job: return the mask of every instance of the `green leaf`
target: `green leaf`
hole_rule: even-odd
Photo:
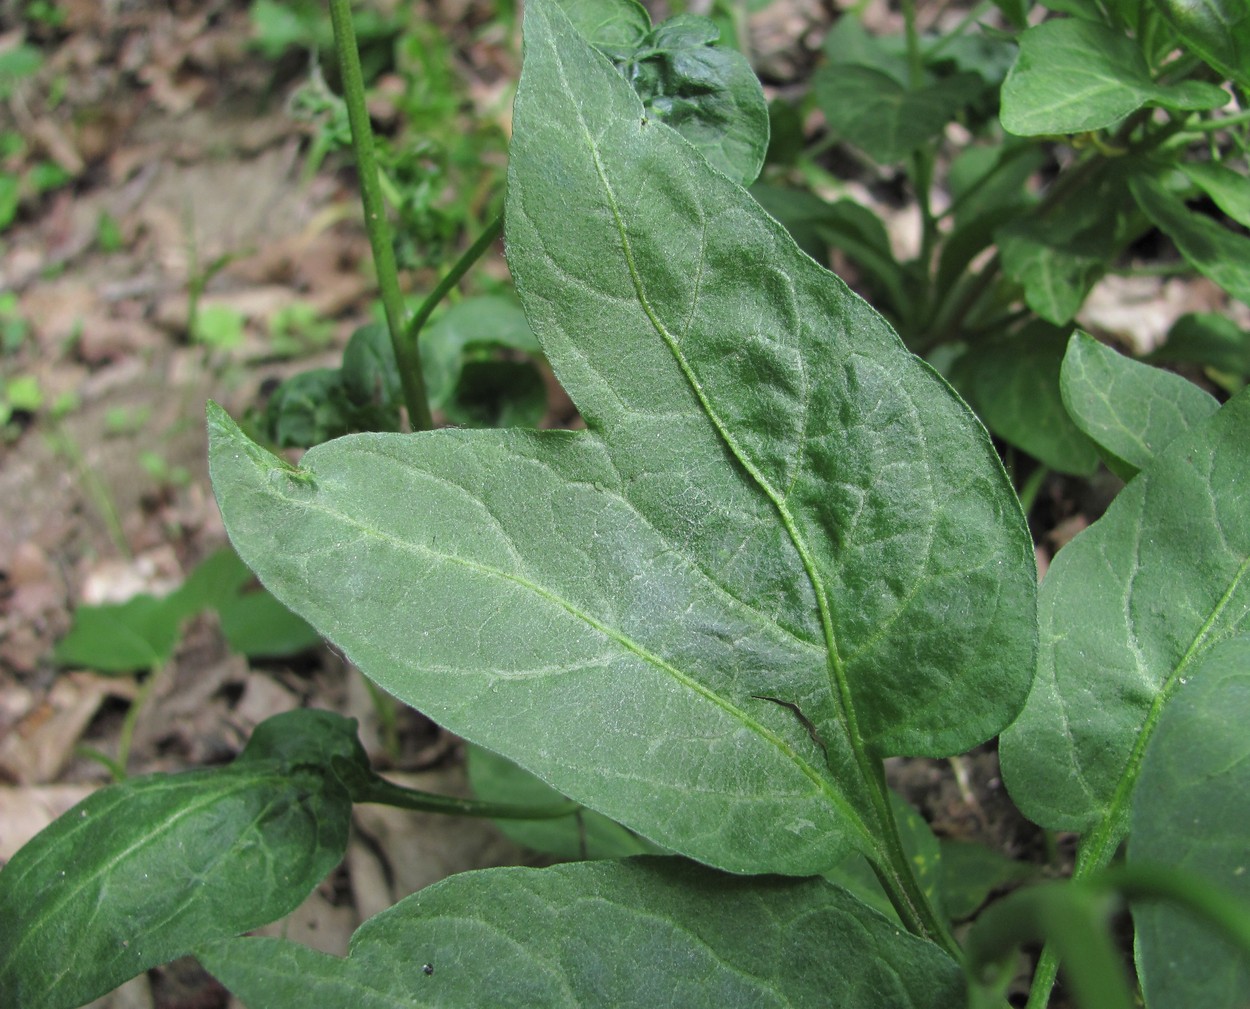
[[[938,839],[922,816],[898,794],[890,791],[889,799],[898,827],[903,850],[926,896],[939,910],[943,908],[941,886],[943,876],[942,849]],[[857,853],[823,876],[896,923],[901,923],[897,912],[868,860]]]
[[[1211,395],[1179,375],[1132,360],[1078,331],[1072,335],[1062,366],[1060,384],[1064,405],[1079,428],[1123,466],[1117,471],[1127,480],[1152,461],[1159,450],[1212,414],[1220,405]]]
[[[565,860],[621,858],[641,854],[664,854],[663,850],[602,815],[584,809],[574,817],[550,818],[542,820],[498,820],[495,825],[509,838],[522,846]],[[469,746],[467,763],[470,782],[477,797],[485,801],[540,807],[557,803],[565,798],[537,778],[510,761],[479,746]]]
[[[250,657],[283,657],[297,655],[317,646],[321,640],[317,632],[264,589],[258,587],[249,591],[241,592],[218,604],[217,609],[223,633],[232,651]]]
[[[822,47],[830,65],[854,65],[874,69],[884,74],[900,85],[905,85],[909,76],[907,56],[902,46],[890,43],[898,41],[886,36],[877,35],[867,31],[858,17],[844,17],[837,19],[825,38]]]
[[[339,959],[284,940],[246,938],[215,943],[196,953],[206,967],[253,1009],[292,1009],[313,1004],[324,1009],[389,1009],[400,1004],[521,1009],[622,1009],[667,1006],[750,1009],[842,1005],[874,1009],[956,1009],[964,1004],[959,968],[933,945],[911,937],[843,891],[821,880],[790,881],[728,877],[673,859],[642,858],[621,862],[576,863],[543,869],[507,868],[460,874],[433,885],[369,920],[354,934],[347,959]],[[854,957],[831,952],[854,948]]]
[[[976,993],[969,1005],[993,1006],[1002,1004],[1005,985],[1018,970],[1018,947],[1025,943],[1043,942],[1054,949],[1062,961],[1066,987],[1072,992],[1073,1004],[1085,1009],[1134,1009],[1135,1003],[1122,966],[1122,954],[1108,928],[1114,904],[1098,887],[1068,879],[1019,889],[986,910],[974,924],[965,941],[969,976],[989,990]]]
[[[1154,4],[1190,48],[1221,74],[1235,81],[1243,88],[1250,88],[1250,10],[1242,0],[1205,0],[1201,4],[1188,0],[1154,0]]]
[[[702,152],[713,166],[744,185],[758,178],[769,145],[769,114],[761,86],[745,56],[734,50],[715,46],[721,30],[708,18],[686,14],[676,15],[652,30],[649,13],[634,0],[560,0],[560,5],[579,33],[615,63],[647,107],[647,113],[677,130]]]
[[[899,161],[940,134],[959,112],[980,94],[983,85],[978,75],[962,73],[936,80],[912,91],[882,71],[860,65],[829,65],[815,72],[812,85],[817,102],[824,114],[831,134],[859,148],[880,164],[891,164]]]
[[[536,426],[546,410],[546,390],[540,375],[531,363],[495,359],[501,350],[538,357],[542,352],[519,304],[509,297],[491,296],[470,299],[452,306],[424,331],[421,343],[422,360],[431,407],[443,412],[450,422],[472,426]]]
[[[1066,341],[1065,334],[1043,324],[1035,324],[1022,332],[978,345],[957,360],[949,377],[995,434],[1057,471],[1086,476],[1096,471],[1100,458],[1095,444],[1076,425],[1064,407],[1060,389],[1060,372]]]
[[[534,332],[588,425],[587,432],[446,430],[404,436],[360,435],[313,448],[296,471],[247,440],[218,406],[209,407],[212,476],[231,539],[268,588],[342,648],[369,677],[458,733],[512,759],[565,794],[665,846],[735,871],[811,873],[829,868],[855,847],[883,860],[876,822],[884,805],[874,761],[886,753],[952,754],[996,734],[1015,715],[1032,675],[1035,575],[1032,546],[1014,495],[982,427],[939,377],[906,350],[877,314],[803,254],[761,208],[664,125],[645,118],[637,95],[546,0],[527,5],[526,62],[514,117],[507,215],[510,265]]]
[[[274,717],[258,727],[244,754],[227,767],[137,778],[99,790],[50,825],[14,855],[0,875],[0,990],[4,1004],[31,1009],[73,1009],[147,969],[185,954],[200,943],[257,927],[292,911],[341,858],[346,848],[351,802],[342,784],[329,771],[329,758],[359,755],[353,722],[330,713],[304,710]]]
[[[561,0],[561,7],[576,29],[593,45],[611,58],[627,58],[643,46],[644,40],[651,30],[651,19],[646,9],[635,0]]]
[[[829,248],[835,248],[845,253],[862,272],[862,283],[871,293],[878,308],[904,312],[910,301],[905,269],[894,257],[887,232],[880,219],[869,209],[851,200],[843,200],[827,203],[810,192],[758,184],[750,189],[751,194],[772,216],[785,226],[802,249],[822,264],[827,262]]]
[[[1048,214],[1044,209],[1014,219],[995,232],[1005,274],[1023,285],[1026,304],[1044,320],[1063,327],[1073,319],[1091,289],[1141,224],[1124,180],[1111,171],[1065,200],[1063,215]]]
[[[1003,83],[1001,117],[1004,130],[1022,136],[1075,133],[1114,127],[1129,114],[1150,103],[1183,110],[1219,108],[1228,102],[1228,94],[1213,84],[1188,80],[1167,86],[1155,85],[1139,45],[1122,33],[1102,24],[1075,18],[1048,21],[1024,31],[1019,37],[1020,55]]]
[[[318,368],[299,373],[284,381],[271,395],[267,405],[264,420],[266,433],[278,447],[309,447],[351,431],[350,408],[347,402],[340,369]]]
[[[1151,361],[1195,363],[1242,380],[1240,384],[1229,387],[1227,383],[1220,383],[1232,391],[1239,389],[1250,372],[1250,335],[1226,315],[1211,313],[1189,313],[1180,317],[1172,326],[1163,345],[1149,355]]]
[[[1138,173],[1130,178],[1131,191],[1141,208],[1156,226],[1172,239],[1187,262],[1235,298],[1250,304],[1250,239],[1223,227],[1212,218],[1188,210],[1181,199],[1170,193],[1157,180]]]
[[[1244,227],[1250,227],[1250,177],[1218,163],[1206,162],[1181,163],[1179,167],[1192,181],[1206,192],[1225,214]]]
[[[164,664],[171,658],[179,640],[181,621],[188,615],[178,599],[140,594],[120,604],[85,605],[76,608],[70,632],[55,646],[54,657],[60,665],[84,666],[104,673],[126,673],[138,670],[148,670]]]
[[[355,330],[344,350],[340,372],[343,392],[350,406],[348,412],[352,430],[375,430],[398,431],[400,427],[399,408],[404,399],[398,364],[386,325],[372,322]]]
[[[1250,829],[1250,713],[1250,638],[1236,637],[1213,647],[1172,685],[1172,696],[1147,747],[1133,801],[1129,862],[1186,869],[1206,877],[1223,892],[1250,902],[1250,867],[1247,863],[1246,839]],[[1219,933],[1170,902],[1135,903],[1132,914],[1137,928],[1137,956],[1147,1003],[1154,1009],[1185,1009],[1197,1005],[1212,1009],[1240,1009],[1250,988],[1250,962]]]
[[[1039,874],[1038,866],[1011,858],[999,851],[978,843],[942,838],[940,846],[941,892],[944,906],[951,919],[958,922],[972,918],[996,890],[1020,883]]]
[[[738,51],[714,45],[720,31],[710,19],[684,13],[661,24],[645,39],[639,51],[621,64],[620,69],[642,100],[648,116],[661,120],[692,143],[712,166],[743,186],[755,180],[762,169],[769,139],[769,117],[763,91],[747,59]]]
[[[1101,825],[1110,851],[1126,826],[1128,800],[1139,783],[1140,755],[1169,696],[1202,655],[1222,639],[1250,630],[1250,497],[1244,492],[1250,477],[1250,394],[1243,392],[1186,434],[1174,439],[1117,497],[1105,515],[1058,553],[1043,583],[1039,603],[1041,646],[1037,676],[1026,708],[999,742],[1004,777],[1014,800],[1027,816],[1045,827],[1082,831]]]

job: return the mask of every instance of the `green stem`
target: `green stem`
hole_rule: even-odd
[[[928,939],[939,945],[958,962],[963,962],[963,953],[920,885],[914,873],[912,864],[904,849],[891,804],[882,766],[878,762],[876,775],[870,785],[873,791],[872,799],[880,826],[878,837],[883,844],[877,849],[882,858],[872,860],[873,869],[904,924],[914,934]]]
[[[378,722],[383,750],[392,762],[397,762],[400,756],[400,745],[398,727],[398,703],[395,698],[385,692],[367,677],[361,676],[370,696]]]
[[[366,228],[371,246],[380,293],[403,387],[410,423],[416,430],[428,430],[433,427],[419,354],[415,343],[405,339],[405,308],[400,290],[392,240],[380,184],[371,128],[365,100],[363,79],[350,8],[350,0],[330,0],[331,20],[359,178]]]
[[[1024,482],[1018,494],[1022,510],[1026,517],[1030,514],[1035,504],[1038,493],[1050,473],[1049,468],[1043,465],[1038,465]]]
[[[471,267],[485,252],[501,234],[503,229],[503,216],[499,215],[461,256],[446,275],[423,301],[407,326],[404,338],[414,346],[418,346],[420,332],[435,308]]]
[[[352,802],[382,804],[405,809],[435,813],[497,819],[537,820],[558,818],[575,814],[582,808],[578,803],[570,801],[537,806],[490,802],[430,793],[397,785],[376,775],[351,782]]]
[[[1185,125],[1182,132],[1187,133],[1208,132],[1221,130],[1232,126],[1250,122],[1250,109],[1238,113],[1211,120],[1203,120],[1196,123]]]
[[[916,9],[915,0],[902,0],[901,8],[904,19],[905,31],[905,39],[909,78],[908,82],[909,90],[919,90],[923,83],[923,54],[920,47],[916,19]]]

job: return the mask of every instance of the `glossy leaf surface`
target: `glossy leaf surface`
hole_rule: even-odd
[[[859,1009],[956,1009],[964,1004],[958,967],[936,947],[907,935],[843,891],[821,880],[787,881],[727,877],[674,859],[641,859],[624,862],[577,863],[538,870],[514,868],[465,873],[429,887],[366,922],[353,937],[348,958],[337,959],[280,939],[239,939],[215,944],[198,953],[203,963],[252,1009],[390,1009],[397,1005],[474,1009],[498,1005],[516,1009],[650,1009],[666,1005],[708,1009],[855,1006]]]
[[[1242,393],[1188,433],[1173,440],[1118,496],[1105,515],[1058,553],[1043,583],[1039,603],[1041,646],[1037,677],[1024,712],[999,741],[1004,777],[1014,800],[1028,817],[1047,827],[1084,831],[1106,820],[1108,845],[1127,827],[1127,802],[1137,784],[1141,754],[1168,699],[1190,667],[1217,642],[1250,629],[1250,454],[1250,394]]]
[[[341,859],[346,847],[351,800],[329,766],[334,757],[363,760],[352,721],[324,712],[303,710],[275,717],[258,727],[241,757],[226,767],[131,779],[96,792],[45,829],[15,855],[0,874],[0,1004],[31,1009],[73,1009],[145,970],[190,952],[196,944],[263,925],[293,910]]]
[[[1133,360],[1078,331],[1072,335],[1063,361],[1060,384],[1065,406],[1079,427],[1104,450],[1125,465],[1119,472],[1126,480],[1151,462],[1159,450],[1214,412],[1220,406],[1214,397],[1180,375]]]
[[[985,434],[969,411],[863,302],[799,251],[778,224],[672,131],[645,116],[636,94],[548,1],[527,8],[526,61],[516,108],[507,215],[510,264],[532,327],[590,429],[586,432],[456,431],[352,437],[312,449],[296,471],[249,442],[219,409],[210,410],[213,479],[231,537],[265,584],[338,644],[367,675],[460,734],[512,759],[562,792],[667,847],[735,871],[811,873],[831,867],[853,847],[878,856],[872,754],[961,752],[1009,723],[1027,689],[1033,661],[1034,554],[1014,496]]]
[[[1250,638],[1242,636],[1213,647],[1179,683],[1146,752],[1133,805],[1129,860],[1143,864],[1184,869],[1205,877],[1226,893],[1250,902],[1250,856],[1246,848],[1250,828],[1250,660]],[[1168,902],[1135,904],[1133,914],[1138,936],[1137,956],[1147,1002],[1151,1009],[1186,1009],[1195,1005],[1215,1009],[1241,1009],[1250,990],[1250,962],[1213,928]]]
[[[1173,26],[1187,45],[1213,67],[1245,88],[1250,88],[1250,8],[1241,0],[1205,0],[1201,4],[1188,0],[1153,0],[1155,6]]]
[[[1004,130],[1022,136],[1086,132],[1111,127],[1149,102],[1177,109],[1215,109],[1226,103],[1229,96],[1220,88],[1205,82],[1183,81],[1167,86],[1156,85],[1138,45],[1123,33],[1094,22],[1080,19],[1056,19],[1028,29],[1019,37],[1020,54],[1003,84],[1001,116]]]

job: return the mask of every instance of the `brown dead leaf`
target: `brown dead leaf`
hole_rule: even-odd
[[[110,697],[134,698],[135,684],[130,678],[107,678],[83,671],[61,674],[54,682],[45,699],[19,722],[0,742],[0,775],[24,785],[43,784],[55,780],[69,763],[84,731],[105,700]]]

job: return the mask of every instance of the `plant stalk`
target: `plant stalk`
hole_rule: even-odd
[[[381,190],[370,123],[365,101],[363,78],[351,14],[349,0],[330,0],[331,21],[359,179],[366,228],[373,256],[380,294],[395,355],[399,368],[410,424],[415,430],[430,430],[433,425],[417,344],[407,338],[405,308],[399,284],[391,233]]]
[[[397,785],[375,774],[351,782],[351,798],[354,803],[374,803],[418,811],[494,819],[536,820],[558,818],[575,814],[582,808],[577,802],[568,801],[536,806],[492,802],[430,793]]]
[[[423,301],[407,326],[404,338],[414,346],[419,346],[419,334],[434,309],[470,268],[485,252],[501,234],[503,229],[503,216],[499,215],[461,256],[446,275]]]

